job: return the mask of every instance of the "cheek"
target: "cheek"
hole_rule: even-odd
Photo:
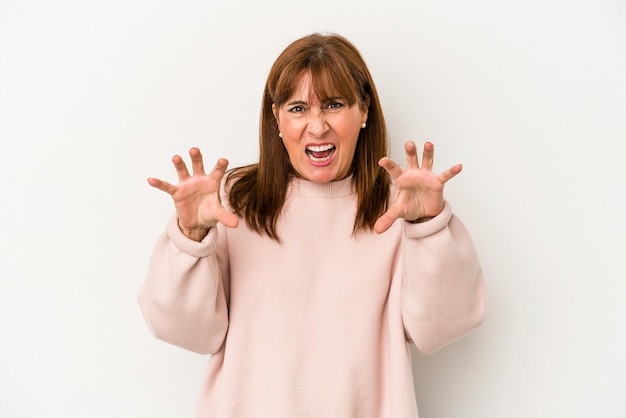
[[[361,129],[361,120],[354,121],[356,120],[351,120],[345,123],[341,126],[341,130],[342,136],[346,142],[354,142],[350,145],[356,146]]]
[[[359,110],[351,112],[350,116],[345,118],[341,121],[342,129],[347,135],[354,135],[358,136],[359,132],[360,133],[363,117]]]
[[[276,139],[281,140],[290,158],[291,159],[300,153],[300,142],[298,134],[292,129],[286,128],[282,133],[282,138],[278,138]]]
[[[288,137],[295,138],[293,137],[298,137],[300,132],[304,129],[304,124],[298,121],[288,120],[290,119],[286,118],[279,124],[279,129],[283,134],[283,138]]]

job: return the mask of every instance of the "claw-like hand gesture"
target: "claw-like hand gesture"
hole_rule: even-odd
[[[189,152],[191,159],[193,175],[190,175],[186,165],[182,158],[177,155],[173,157],[172,161],[178,175],[179,185],[174,185],[156,178],[149,178],[148,183],[152,186],[169,194],[173,198],[181,231],[188,237],[200,242],[206,235],[209,229],[219,223],[229,227],[234,228],[238,226],[238,219],[236,215],[228,211],[221,205],[220,196],[220,184],[228,166],[228,161],[224,159],[219,159],[214,169],[207,175],[205,174],[202,156],[198,148],[192,148]]]
[[[388,210],[377,221],[374,227],[375,232],[380,233],[384,232],[393,224],[396,219],[401,218],[411,221],[423,218],[427,219],[437,215],[443,210],[443,189],[446,182],[461,172],[462,167],[459,163],[440,174],[433,173],[434,147],[429,141],[424,144],[422,163],[421,167],[419,166],[415,142],[406,142],[405,147],[408,166],[406,170],[401,169],[394,161],[386,157],[379,160],[379,165],[385,169],[398,189],[396,200],[392,202]]]

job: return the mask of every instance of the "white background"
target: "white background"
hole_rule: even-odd
[[[330,1],[172,1],[128,0],[88,1],[0,0],[0,418],[192,417],[206,358],[154,340],[144,323],[134,297],[146,270],[152,246],[173,209],[168,197],[146,185],[148,175],[176,180],[169,158],[199,145],[210,162],[223,155],[235,166],[256,161],[257,131],[262,89],[272,61],[290,41],[314,31],[333,31],[345,35],[361,50],[377,83],[393,143],[392,156],[401,161],[404,140],[434,141],[438,171],[462,161],[465,171],[448,185],[446,195],[471,232],[481,257],[490,294],[486,324],[473,334],[426,358],[415,351],[415,383],[422,418],[626,417],[626,244],[624,189],[626,146],[626,5],[622,0],[498,0]]]

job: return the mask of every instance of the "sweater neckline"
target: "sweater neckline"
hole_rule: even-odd
[[[294,194],[307,197],[336,198],[349,196],[355,194],[352,183],[352,176],[349,176],[343,179],[324,183],[317,183],[304,179],[295,177],[290,180],[290,191]]]

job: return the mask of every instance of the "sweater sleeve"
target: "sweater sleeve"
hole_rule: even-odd
[[[430,354],[451,342],[465,335],[482,324],[484,320],[486,307],[486,291],[481,267],[472,241],[465,227],[458,218],[453,215],[449,204],[445,201],[444,210],[438,216],[426,222],[418,224],[404,223],[403,254],[404,265],[402,303],[402,316],[406,334],[423,354]]]
[[[202,242],[196,242],[185,237],[179,229],[176,215],[168,223],[165,231],[158,240],[152,253],[147,276],[138,293],[138,301],[149,328],[156,338],[192,351],[203,354],[212,354],[219,350],[224,340],[228,326],[227,288],[225,284],[227,278],[222,276],[227,274],[219,269],[217,241],[218,227],[211,228],[208,234]]]

